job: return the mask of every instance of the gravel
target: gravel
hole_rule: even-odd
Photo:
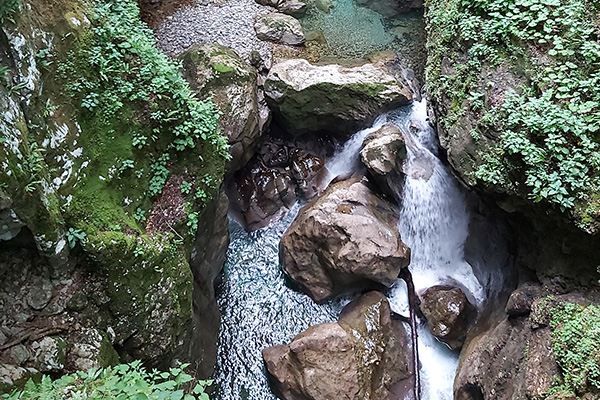
[[[256,15],[276,11],[272,8],[260,5],[253,0],[231,0],[223,4],[198,5],[180,9],[161,23],[155,31],[159,48],[168,55],[176,57],[194,45],[202,43],[217,43],[234,49],[242,57],[248,61],[251,51],[255,50],[259,51],[263,59],[271,59],[271,48],[269,44],[257,38],[254,29],[254,20]]]

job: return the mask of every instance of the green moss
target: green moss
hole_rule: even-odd
[[[468,115],[477,126],[469,128],[477,130],[486,141],[493,140],[504,150],[500,163],[509,166],[499,171],[483,157],[477,159],[479,183],[506,193],[507,186],[520,187],[519,195],[534,202],[543,202],[560,210],[572,212],[582,226],[598,226],[598,217],[575,205],[600,193],[600,168],[598,132],[600,128],[600,115],[592,110],[600,108],[600,76],[594,66],[600,59],[598,12],[598,2],[573,0],[483,0],[477,1],[450,0],[442,2],[428,2],[427,17],[429,24],[427,82],[428,93],[441,106],[441,122],[447,131],[456,126],[463,115]]]
[[[583,306],[570,303],[565,303],[553,310],[551,325],[554,329],[552,335],[554,355],[562,371],[562,381],[555,382],[550,392],[561,392],[572,393],[582,396],[587,393],[600,393],[600,354],[598,350],[600,346],[600,307],[596,305]]]

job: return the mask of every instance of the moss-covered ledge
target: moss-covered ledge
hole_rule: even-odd
[[[148,28],[140,21],[138,8],[133,0],[59,0],[51,5],[41,0],[24,0],[2,15],[4,22],[0,31],[0,104],[5,111],[0,121],[0,188],[3,206],[7,206],[31,234],[44,260],[54,299],[64,295],[66,304],[76,304],[56,314],[76,326],[93,326],[110,333],[112,343],[124,361],[137,357],[152,366],[168,365],[175,354],[185,359],[192,326],[194,279],[190,265],[198,229],[206,208],[221,200],[220,188],[228,155],[226,139],[219,132],[217,121],[219,114],[212,103],[196,99],[180,72],[180,65],[160,53]],[[86,277],[90,287],[73,283],[78,275]],[[62,282],[71,282],[74,291],[59,292]],[[214,277],[214,269],[193,273]]]

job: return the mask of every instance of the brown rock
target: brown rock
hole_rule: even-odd
[[[461,289],[454,287],[439,285],[427,289],[422,295],[421,309],[427,320],[429,329],[433,335],[448,345],[451,349],[456,350],[461,348],[465,340],[468,329],[474,321],[477,312],[475,308],[469,301]]]
[[[360,153],[361,160],[367,169],[371,178],[376,182],[383,192],[397,198],[401,197],[404,175],[402,172],[402,166],[403,162],[406,158],[406,147],[402,133],[399,128],[392,124],[386,124],[378,130],[367,137],[364,142],[363,147]]]
[[[526,283],[510,294],[505,310],[506,313],[511,316],[527,315],[530,313],[535,298],[541,294],[541,288],[537,285],[530,283]]]
[[[319,157],[300,149],[296,149],[291,152],[290,165],[291,174],[306,199],[311,199],[322,192],[327,172],[324,161]]]
[[[324,194],[304,207],[283,237],[280,244],[280,256],[285,272],[297,285],[315,301],[321,302],[337,295],[375,286],[390,286],[396,281],[399,271],[410,263],[410,250],[401,240],[397,229],[398,207],[376,196],[363,181],[349,180],[332,184]]]
[[[343,310],[338,323],[330,323],[313,326],[293,339],[289,345],[274,346],[263,350],[263,356],[273,390],[282,400],[299,400],[378,399],[385,400],[398,398],[396,390],[410,377],[410,359],[406,333],[401,323],[391,320],[389,304],[386,298],[379,292],[370,292],[351,303]]]
[[[247,230],[252,231],[266,226],[273,221],[285,214],[296,201],[296,194],[292,179],[289,174],[280,169],[266,167],[262,162],[256,161],[250,163],[247,167],[235,174],[228,190],[229,197],[234,211],[239,215],[242,222]]]

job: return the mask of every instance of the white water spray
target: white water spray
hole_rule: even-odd
[[[407,159],[404,166],[406,178],[402,196],[402,206],[399,223],[399,231],[402,239],[411,249],[411,263],[409,267],[417,292],[439,284],[458,284],[480,305],[485,299],[484,289],[474,274],[472,268],[464,259],[464,244],[467,238],[470,217],[463,194],[448,169],[437,157],[437,143],[435,133],[428,123],[426,100],[414,103],[408,114],[392,113],[387,118],[404,131],[407,148]],[[459,357],[434,338],[422,324],[419,328],[419,351],[421,367],[422,398],[428,400],[451,400],[453,396],[453,383]],[[408,310],[406,285],[399,280],[390,294],[391,309],[406,316]]]

